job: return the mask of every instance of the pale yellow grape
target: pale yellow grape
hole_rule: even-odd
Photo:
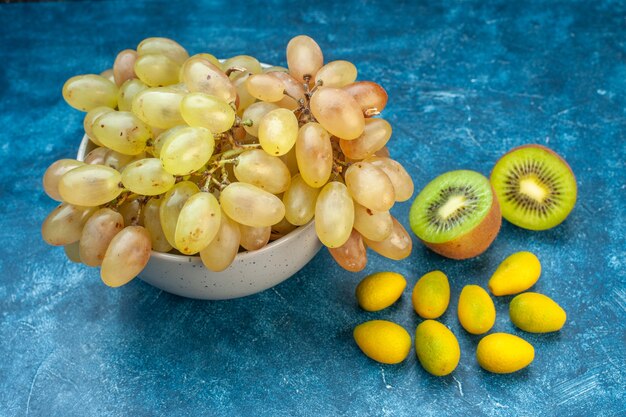
[[[315,226],[317,234],[321,242],[327,247],[334,248],[341,246],[348,240],[352,231],[354,220],[354,208],[353,201],[346,186],[342,183],[333,181],[326,184],[322,189],[316,200],[315,215]]]
[[[246,86],[246,82],[250,75],[247,73],[238,76],[234,78],[232,82],[235,86],[238,96],[239,101],[237,111],[238,115],[242,115],[245,110],[251,105],[256,102],[256,98],[251,95],[248,90]]]
[[[210,62],[214,65],[219,68],[221,68],[221,64],[220,60],[213,55],[208,53],[199,53],[190,57],[189,59],[194,58],[199,58],[204,59]]]
[[[164,169],[161,160],[157,158],[146,158],[134,162],[126,166],[123,170],[121,176],[121,180],[125,188],[136,194],[148,196],[163,194],[173,187],[176,177]]]
[[[149,233],[144,227],[138,226],[130,226],[117,233],[110,243],[104,257],[101,268],[101,278],[105,284],[111,287],[118,287],[127,283],[137,276],[144,268],[149,260],[151,252],[151,242]]]
[[[370,118],[365,120],[365,125],[363,133],[357,138],[352,140],[340,140],[340,146],[344,154],[350,159],[359,160],[367,158],[384,147],[391,137],[392,131],[391,125],[385,120],[380,118]]]
[[[106,165],[105,161],[107,154],[110,151],[107,147],[99,146],[91,151],[85,156],[84,161],[85,164],[97,164]]]
[[[142,218],[140,215],[140,211],[142,207],[142,203],[138,195],[127,197],[121,205],[117,207],[117,211],[123,216],[124,225],[142,225]]]
[[[113,71],[114,81],[118,87],[122,86],[126,81],[137,78],[134,69],[134,65],[138,55],[136,51],[132,49],[126,49],[120,52],[119,52],[115,59],[113,66]]]
[[[200,127],[186,127],[178,130],[168,136],[167,140],[163,143],[159,152],[159,157],[165,170],[171,174],[179,176],[189,175],[199,169],[207,163],[213,153],[215,145],[214,137],[208,129]]]
[[[286,109],[279,108],[271,111],[261,118],[259,125],[258,138],[262,147],[268,154],[278,156],[286,154],[295,144],[298,134],[299,127],[297,119],[293,112]]]
[[[303,83],[299,82],[288,73],[286,72],[278,72],[276,71],[270,72],[268,74],[282,81],[284,87],[285,93],[284,97],[275,104],[282,108],[286,108],[290,110],[294,110],[300,107],[300,102],[304,103],[305,99],[305,92]]]
[[[115,83],[115,81],[112,68],[110,68],[106,70],[101,72],[99,75]]]
[[[284,217],[282,220],[274,225],[272,225],[271,230],[270,241],[278,239],[286,235],[297,228],[297,226],[290,223]]]
[[[289,72],[288,68],[287,68],[280,66],[269,66],[271,67],[263,68],[262,72],[264,73],[279,72],[287,73]]]
[[[269,155],[264,151],[260,149],[254,149],[243,152],[237,157],[237,163],[234,168],[234,173],[236,177],[240,182],[249,183],[273,194],[277,194],[285,192],[289,187],[291,179],[291,175],[288,168],[280,158]]]
[[[242,117],[243,121],[248,120],[252,122],[251,125],[244,124],[244,128],[251,136],[258,137],[259,124],[262,117],[271,111],[276,109],[279,107],[272,103],[261,102],[257,102],[252,104],[244,110]]]
[[[299,173],[299,168],[298,168],[296,155],[295,146],[290,150],[290,151],[283,155],[279,156],[279,157],[285,164],[288,168],[292,176]]]
[[[162,129],[167,129],[185,123],[180,113],[180,104],[186,94],[178,89],[170,87],[165,87],[149,88],[139,92],[134,96],[131,107],[134,114],[141,120],[149,125]]]
[[[64,174],[59,182],[59,192],[63,201],[75,205],[89,207],[98,206],[109,202],[117,197],[123,191],[120,186],[121,176],[119,172],[112,168],[102,165],[85,165],[69,171]]]
[[[76,263],[80,263],[82,262],[80,258],[79,249],[79,242],[75,242],[70,244],[66,245],[63,246],[67,258],[72,262]]]
[[[149,88],[145,83],[138,79],[130,79],[120,86],[118,93],[118,109],[122,111],[132,111],[132,103],[135,96],[140,92]]]
[[[92,129],[94,121],[103,114],[115,111],[112,108],[104,106],[101,106],[94,108],[87,112],[83,120],[83,126],[85,133],[93,143],[99,146],[103,145],[95,136]]]
[[[271,234],[271,226],[259,227],[253,227],[244,225],[240,225],[240,244],[244,249],[248,251],[252,251],[260,249],[266,245],[269,241]]]
[[[360,204],[370,209],[377,211],[387,211],[392,207],[395,201],[395,194],[393,184],[382,170],[367,162],[362,161],[353,164],[347,169],[344,176],[346,184],[351,196]]]
[[[238,55],[225,60],[221,65],[221,68],[225,71],[231,68],[240,68],[244,69],[248,72],[254,74],[259,74],[263,71],[261,65],[257,59],[251,56],[245,55]],[[237,76],[238,72],[235,71],[230,74],[231,79]]]
[[[80,239],[83,227],[88,218],[98,209],[94,207],[82,207],[66,203],[62,203],[47,216],[42,225],[41,231],[44,241],[49,244],[55,246],[64,246],[76,242]]]
[[[137,160],[145,158],[146,154],[142,152],[136,155],[127,155],[117,152],[113,150],[109,149],[106,154],[104,161],[102,164],[117,170],[120,171],[129,164]]]
[[[218,232],[221,220],[221,211],[219,203],[215,196],[206,192],[200,192],[191,196],[184,204],[179,214],[175,231],[175,241],[177,249],[184,254],[191,255],[197,253],[206,247],[214,238]]]
[[[306,224],[312,219],[315,213],[315,209],[316,201],[322,188],[316,188],[312,187],[306,183],[299,173],[292,177],[290,186],[284,194],[282,200],[285,207],[285,217],[289,223],[299,226]]]
[[[169,252],[172,248],[164,234],[160,219],[160,207],[164,199],[162,198],[150,198],[144,206],[141,212],[141,222],[149,233],[150,234],[152,251],[153,250],[160,252]]]
[[[228,130],[233,126],[235,119],[235,112],[232,107],[219,97],[199,92],[195,92],[186,95],[182,101],[180,109],[182,117],[188,125],[196,127],[203,127],[209,129],[212,133],[216,134],[224,132]]]
[[[223,100],[228,104],[236,102],[237,92],[234,85],[221,69],[207,60],[199,57],[188,59],[184,64],[181,70],[181,80],[191,92],[200,92],[216,96]]]
[[[175,233],[179,215],[182,208],[188,199],[200,191],[197,185],[189,181],[183,181],[174,185],[164,196],[160,208],[160,220],[163,231],[168,242],[172,247],[176,247]]]
[[[248,226],[259,227],[270,226],[281,221],[285,214],[285,208],[281,200],[276,196],[253,185],[239,182],[235,182],[230,184],[223,189],[220,195],[220,203],[224,211],[230,218],[239,223]]]
[[[355,211],[354,228],[364,237],[373,241],[381,241],[387,238],[391,234],[393,227],[392,215],[387,211],[374,211],[363,206],[355,202]]]
[[[269,74],[253,74],[246,79],[246,87],[250,95],[262,101],[269,102],[276,102],[280,100],[284,97],[284,92],[285,88],[281,80]]]
[[[286,51],[288,67],[291,74],[300,82],[304,82],[305,76],[309,76],[312,82],[317,72],[323,65],[323,54],[318,44],[311,38],[305,35],[300,35],[291,39],[287,46],[287,51]]]
[[[333,163],[333,152],[330,135],[320,124],[313,122],[309,122],[300,128],[295,146],[296,155],[299,171],[303,179],[308,185],[318,188],[326,184],[330,176]]]
[[[388,176],[394,188],[395,200],[399,202],[406,201],[412,196],[414,189],[413,181],[408,173],[401,164],[394,160],[386,157],[371,157],[365,160],[380,169]]]
[[[121,214],[109,208],[101,208],[94,213],[87,221],[84,225],[79,243],[79,252],[82,263],[89,266],[99,266],[102,262],[108,246],[115,235],[121,231],[124,227],[124,222]]]
[[[356,139],[364,132],[365,120],[362,111],[358,104],[350,94],[340,89],[328,87],[322,87],[315,92],[311,98],[310,104],[311,112],[318,122],[328,131],[333,135],[346,140]]]
[[[105,146],[120,153],[127,155],[135,155],[139,154],[145,150],[147,141],[153,136],[148,126],[132,113],[127,111],[114,111],[103,114],[95,120],[92,126],[93,133],[98,140]]]
[[[239,225],[231,219],[222,211],[220,227],[215,238],[211,241],[209,245],[200,251],[200,256],[203,263],[209,270],[216,272],[225,270],[234,260],[238,252],[240,244],[240,238],[241,234]]]
[[[333,87],[338,88],[343,87],[355,81],[357,77],[357,68],[351,62],[343,60],[336,61],[333,61],[328,63],[318,70],[315,77],[316,84],[321,83],[325,87]]]
[[[409,256],[412,249],[412,241],[410,236],[401,224],[392,216],[393,226],[391,234],[385,239],[379,242],[364,238],[365,244],[370,248],[381,255],[394,260],[400,260]]]
[[[140,80],[150,87],[161,87],[179,83],[179,78],[180,66],[173,60],[162,54],[147,54],[137,57],[134,68],[135,73]]]
[[[56,161],[49,166],[45,172],[43,178],[43,187],[46,194],[51,198],[57,201],[63,201],[59,192],[59,183],[62,176],[69,171],[78,167],[85,165],[86,163],[72,159],[62,159],[57,161]]]
[[[93,74],[75,76],[66,81],[62,90],[62,94],[66,102],[75,109],[87,112],[92,109],[98,107],[103,106],[115,108],[117,104],[117,96],[118,88],[113,82],[101,76]]]
[[[175,126],[171,128],[165,130],[158,135],[153,141],[152,146],[150,150],[153,156],[160,157],[160,153],[163,146],[171,136],[184,129],[188,127],[185,123],[184,125]]]
[[[137,47],[137,52],[139,56],[149,54],[162,54],[168,57],[179,65],[181,65],[189,56],[189,55],[185,48],[173,40],[167,38],[157,37],[145,38]]]

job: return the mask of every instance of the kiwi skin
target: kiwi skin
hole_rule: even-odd
[[[480,224],[470,231],[465,234],[445,243],[433,243],[421,240],[423,243],[433,251],[445,257],[458,260],[471,258],[482,254],[491,244],[495,239],[500,229],[502,221],[502,217],[499,203],[495,191],[492,186],[492,194],[493,196],[491,209]]]

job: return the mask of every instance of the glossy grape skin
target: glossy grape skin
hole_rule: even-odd
[[[298,134],[295,146],[296,156],[299,171],[304,181],[312,187],[319,188],[326,184],[330,176],[333,163],[333,151],[329,134],[319,123],[309,122],[300,128]]]
[[[322,87],[315,92],[311,98],[310,104],[311,112],[316,119],[329,133],[342,139],[349,140],[358,138],[363,132],[365,125],[365,121],[360,107],[350,94],[340,89],[328,87]]]
[[[408,200],[412,195],[414,191],[414,184],[409,174],[400,163],[392,159],[384,157],[371,157],[365,160],[380,169],[387,175],[394,187],[395,200],[399,202]]]
[[[160,37],[153,37],[142,40],[137,47],[137,54],[140,56],[148,54],[161,54],[166,56],[179,65],[181,65],[189,56],[189,55],[185,48],[172,39]]]
[[[353,229],[347,241],[342,246],[335,248],[328,248],[329,251],[334,260],[343,268],[351,272],[358,272],[363,270],[367,264],[367,252],[362,237],[359,232]]]
[[[112,68],[109,68],[109,69],[102,71],[99,75],[109,80],[110,81],[115,83],[115,81]]]
[[[101,76],[93,74],[75,76],[66,81],[63,87],[62,92],[64,98],[67,103],[74,108],[86,112],[97,107],[103,106],[115,108],[117,104],[117,86],[113,82]]]
[[[208,162],[214,150],[215,144],[214,137],[208,129],[200,127],[187,127],[174,131],[162,145],[158,155],[163,164],[164,170],[174,175],[182,176],[190,174],[196,171]]]
[[[137,78],[134,69],[134,65],[138,55],[136,51],[131,49],[126,49],[120,52],[119,52],[115,59],[113,66],[113,74],[115,83],[119,87],[123,85],[126,81]]]
[[[83,162],[86,164],[95,164],[106,165],[105,161],[107,154],[110,150],[107,148],[102,146],[98,146],[100,147],[95,148],[88,153],[85,157]]]
[[[63,201],[73,205],[89,207],[98,206],[107,203],[115,198],[121,193],[122,189],[119,185],[121,181],[121,176],[119,172],[109,167],[102,165],[83,165],[65,173],[61,178],[59,182],[59,192]]]
[[[178,83],[179,79],[180,65],[165,55],[161,54],[147,54],[138,56],[135,62],[134,69],[136,76],[143,82],[150,87],[162,87]]]
[[[244,249],[248,251],[252,251],[260,249],[266,245],[269,242],[271,234],[271,226],[261,227],[253,227],[244,225],[240,225],[240,244]]]
[[[63,175],[67,172],[78,167],[85,165],[86,163],[72,159],[62,159],[57,161],[56,161],[48,167],[43,176],[43,187],[46,194],[52,199],[61,202],[62,198],[59,192],[59,183]]]
[[[169,139],[171,137],[176,134],[180,131],[187,128],[187,125],[178,125],[163,131],[154,139],[150,151],[154,157],[160,157],[160,153],[163,146]]]
[[[114,109],[105,106],[99,106],[88,111],[83,120],[83,126],[85,133],[93,143],[99,146],[104,146],[95,136],[92,129],[94,121],[102,115],[106,113],[113,112]]]
[[[273,194],[277,194],[285,192],[289,187],[291,180],[291,175],[287,167],[280,158],[269,155],[264,151],[260,149],[252,149],[239,154],[237,163],[234,167],[234,173],[236,177],[240,182],[249,183]]]
[[[121,231],[124,227],[124,222],[121,214],[108,208],[101,208],[94,213],[87,221],[84,225],[79,243],[79,252],[82,263],[89,266],[99,266],[102,262],[108,246],[115,235]]]
[[[235,112],[232,107],[219,97],[199,92],[195,92],[186,95],[182,100],[180,109],[182,117],[187,124],[193,127],[203,127],[208,129],[214,134],[225,132],[233,126],[235,119]]]
[[[241,116],[246,109],[251,105],[257,101],[257,99],[249,93],[246,84],[247,81],[250,76],[251,75],[247,73],[245,73],[233,78],[232,82],[236,89],[239,101],[237,110],[237,114]]]
[[[166,193],[160,206],[160,219],[162,228],[165,236],[168,242],[172,247],[176,247],[176,241],[175,236],[178,219],[183,206],[189,198],[199,192],[199,189],[197,185],[189,181],[183,181],[176,184]]]
[[[317,72],[323,65],[323,54],[318,44],[311,38],[305,35],[300,35],[291,39],[287,46],[287,61],[290,74],[300,82],[305,82],[305,75],[313,80]]]
[[[41,231],[44,241],[50,245],[57,246],[64,246],[76,242],[80,239],[83,227],[88,218],[98,209],[94,207],[85,207],[77,206],[66,203],[62,203],[47,216],[42,225]]]
[[[258,227],[270,226],[281,221],[285,214],[285,208],[281,200],[276,196],[253,185],[239,182],[235,182],[230,184],[223,189],[220,195],[220,203],[225,213],[232,219],[238,223],[249,226]]]
[[[246,79],[246,87],[251,96],[262,101],[269,102],[276,102],[280,100],[284,97],[284,92],[285,88],[283,82],[279,79],[269,74],[253,74]]]
[[[374,211],[388,211],[393,205],[395,201],[395,195],[393,185],[387,176],[382,170],[367,162],[362,161],[353,164],[347,169],[344,176],[346,184],[351,196],[360,204]]]
[[[251,136],[258,137],[259,124],[262,117],[271,111],[277,109],[278,107],[276,104],[263,102],[252,103],[243,113],[242,118],[244,120],[249,120],[253,123],[249,126],[244,124],[244,128]]]
[[[185,124],[180,112],[180,105],[185,95],[184,92],[172,86],[167,87],[157,87],[149,88],[139,92],[134,96],[131,107],[133,113],[146,124],[162,129],[168,129],[175,126]]]
[[[165,253],[170,251],[172,247],[168,242],[161,225],[160,216],[160,206],[164,199],[162,198],[150,198],[144,206],[141,212],[141,222],[149,233],[150,234],[152,250]]]
[[[136,155],[126,155],[107,148],[104,148],[108,150],[105,155],[104,162],[101,164],[112,168],[119,171],[123,170],[126,166],[135,161],[141,159],[145,158],[146,154],[142,152]]]
[[[149,88],[145,83],[138,79],[130,79],[120,86],[118,93],[118,110],[123,111],[132,111],[132,103],[135,96],[140,92],[145,90]]]
[[[79,242],[75,242],[67,245],[63,245],[66,256],[71,262],[76,263],[82,263],[79,252]]]
[[[106,251],[101,267],[101,278],[105,284],[111,287],[118,287],[126,284],[137,276],[144,268],[148,262],[151,254],[151,242],[149,233],[143,226],[128,226],[114,236]]]
[[[354,220],[354,208],[353,201],[345,185],[337,181],[333,181],[326,184],[322,189],[316,200],[315,217],[315,226],[317,234],[321,242],[327,247],[334,248],[341,246],[348,240],[352,231]]]
[[[175,177],[164,169],[160,159],[156,158],[146,158],[134,162],[126,166],[121,174],[121,180],[125,188],[136,194],[148,196],[163,194],[173,187],[175,181]]]
[[[209,270],[216,272],[225,270],[234,260],[239,250],[241,234],[239,225],[222,212],[220,226],[216,236],[209,245],[200,251],[200,256],[203,263]]]
[[[214,238],[218,232],[221,220],[221,210],[217,199],[212,194],[205,192],[200,192],[189,197],[180,211],[177,221],[175,232],[175,239],[176,247],[182,254],[191,255],[197,253],[208,245]]]
[[[126,155],[137,155],[145,150],[147,141],[152,137],[152,133],[146,124],[132,113],[125,111],[111,111],[103,114],[95,120],[92,126],[93,133],[98,140],[105,146],[111,149]]]
[[[305,101],[305,92],[303,84],[297,80],[287,72],[274,71],[272,72],[268,72],[268,74],[282,81],[286,95],[280,100],[275,103],[280,107],[291,110],[297,109],[300,105],[300,100]]]
[[[387,211],[378,212],[367,208],[355,202],[355,213],[354,228],[365,238],[375,241],[381,241],[387,238],[391,234],[393,227],[392,215]]]
[[[351,62],[342,60],[329,62],[318,70],[315,77],[315,83],[320,84],[325,87],[331,87],[340,88],[354,82],[357,77],[357,68]]]
[[[388,96],[385,90],[377,83],[369,81],[358,81],[347,85],[342,88],[342,89],[351,95],[365,114],[369,110],[375,110],[379,112],[382,112],[386,106],[388,100]]]
[[[381,118],[371,118],[365,120],[364,132],[358,138],[351,140],[340,140],[340,146],[343,152],[348,158],[356,160],[361,160],[373,155],[378,151],[384,147],[389,140],[392,134],[392,129],[390,124],[385,120]]]
[[[410,236],[405,229],[396,219],[392,217],[393,227],[391,234],[385,239],[379,242],[363,238],[366,246],[383,256],[393,260],[400,260],[404,259],[410,255],[412,248],[412,241]]]
[[[267,154],[278,156],[286,154],[295,144],[298,134],[298,121],[295,115],[290,110],[279,108],[269,112],[260,119],[259,126],[259,142]]]
[[[258,74],[262,73],[262,67],[258,60],[252,56],[246,55],[239,55],[227,59],[220,65],[224,72],[232,68],[241,68],[246,70],[246,72],[253,74]],[[230,74],[230,78],[232,79],[238,76],[239,72],[234,71]]]
[[[228,104],[236,102],[237,92],[234,85],[221,69],[207,60],[200,57],[187,59],[181,70],[181,80],[186,85],[190,92],[200,92],[218,97]]]
[[[321,189],[312,187],[304,181],[300,174],[295,174],[292,179],[290,187],[285,192],[282,200],[285,206],[285,217],[289,223],[298,226],[306,224],[313,218],[315,211],[316,201]]]

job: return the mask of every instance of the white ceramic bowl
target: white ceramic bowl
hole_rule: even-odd
[[[315,256],[322,246],[317,237],[313,220],[306,225],[299,227],[285,236],[256,251],[239,253],[228,268],[220,272],[213,272],[204,267],[199,256],[187,256],[153,251],[146,267],[138,277],[144,281],[167,292],[189,298],[211,300],[219,300],[237,298],[257,293],[279,284],[297,272]],[[94,146],[85,134],[79,148],[77,158],[81,161]]]

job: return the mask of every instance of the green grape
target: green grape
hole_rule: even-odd
[[[387,157],[379,157],[375,156],[367,159],[366,162],[368,162],[380,169],[387,175],[393,185],[396,201],[400,202],[408,200],[412,196],[414,189],[414,185],[410,176],[401,164]]]
[[[360,204],[374,211],[388,211],[393,205],[395,201],[395,194],[393,185],[386,174],[382,170],[367,162],[362,161],[353,164],[347,169],[344,176],[346,185],[352,197]]]
[[[323,65],[323,54],[318,44],[311,38],[304,35],[300,35],[291,39],[287,46],[287,61],[290,74],[300,82],[304,82],[306,76],[313,80],[317,72]]]
[[[235,112],[231,106],[218,97],[199,92],[195,92],[186,95],[181,103],[181,115],[187,124],[194,127],[203,127],[208,129],[215,134],[222,133],[228,130],[233,126],[235,119]]]
[[[126,81],[137,78],[134,69],[135,62],[138,56],[137,51],[130,49],[126,49],[120,52],[119,52],[115,59],[112,70],[113,72],[114,81],[118,87],[122,86]],[[118,109],[119,107],[119,99],[118,101]]]
[[[342,246],[348,239],[352,231],[354,220],[354,205],[347,188],[344,184],[336,181],[333,181],[326,184],[322,189],[316,200],[315,215],[315,226],[317,234],[321,242],[326,246],[332,248]]]
[[[160,208],[164,198],[150,198],[141,211],[141,217],[142,223],[150,235],[152,249],[159,252],[169,252],[172,248],[164,234],[160,219]]]
[[[386,106],[388,100],[388,96],[386,92],[379,84],[369,81],[359,81],[346,85],[342,89],[350,94],[356,101],[364,114],[369,111],[374,110],[378,112],[382,112]]]
[[[245,55],[239,55],[230,58],[226,60],[221,64],[221,68],[225,71],[231,68],[241,68],[252,74],[259,74],[263,71],[261,65],[257,59],[251,56]],[[237,76],[238,72],[235,71],[230,75],[231,79]]]
[[[251,105],[256,102],[256,98],[251,95],[248,91],[246,84],[247,79],[251,76],[249,75],[251,74],[245,73],[234,78],[232,81],[236,89],[239,101],[238,107],[237,111],[238,115],[242,115],[245,110]]]
[[[237,163],[234,168],[234,174],[239,182],[249,183],[273,194],[278,194],[286,191],[289,187],[291,175],[286,165],[282,162],[280,158],[269,155],[264,151],[260,149],[246,150],[238,156]]]
[[[259,125],[259,141],[262,147],[268,154],[278,156],[286,154],[295,144],[298,134],[298,121],[293,112],[286,109],[279,108],[271,111],[261,118]]]
[[[180,105],[185,93],[176,88],[170,86],[168,87],[149,88],[139,92],[134,96],[131,107],[134,114],[141,120],[149,125],[162,129],[167,129],[185,123],[180,113]]]
[[[163,231],[168,243],[173,247],[176,247],[175,233],[179,215],[182,208],[187,200],[193,195],[199,192],[198,186],[192,182],[188,181],[183,181],[176,184],[166,193],[160,206],[160,220]]]
[[[316,73],[315,80],[316,84],[321,83],[325,87],[331,87],[340,88],[354,82],[357,77],[357,68],[351,62],[342,60],[329,62],[325,65]]]
[[[121,111],[132,111],[132,103],[135,96],[140,92],[145,90],[149,88],[145,83],[138,79],[129,79],[120,86],[118,93],[118,109]]]
[[[177,130],[168,136],[167,140],[163,143],[159,152],[159,156],[165,170],[174,175],[184,176],[196,171],[206,164],[213,153],[215,145],[214,137],[208,129],[200,127],[188,127]]]
[[[136,277],[145,267],[149,260],[151,253],[151,240],[148,232],[143,226],[128,226],[118,233],[115,236],[111,241],[104,256],[101,268],[101,278],[105,284],[111,287],[118,287],[126,284]]]
[[[84,225],[79,243],[79,252],[81,261],[86,265],[91,266],[100,266],[109,245],[114,236],[124,228],[124,221],[121,214],[108,208],[101,208],[94,213],[87,221]]]
[[[258,137],[259,124],[262,117],[268,113],[273,110],[278,109],[278,106],[272,103],[261,102],[257,102],[250,105],[243,113],[242,119],[252,121],[251,125],[244,124],[245,131],[254,137]]]
[[[389,211],[382,211],[378,212],[367,208],[355,202],[354,204],[355,208],[354,228],[364,237],[370,240],[377,241],[381,241],[387,238],[391,234],[393,226],[392,217]]]
[[[109,167],[102,165],[84,165],[67,172],[62,176],[59,182],[59,192],[63,201],[75,205],[89,207],[98,206],[109,202],[117,197],[123,191],[120,186],[121,176],[119,172]]]
[[[110,151],[107,147],[99,146],[91,151],[85,156],[84,161],[85,164],[95,164],[106,165],[105,161],[107,154]]]
[[[137,52],[139,56],[150,54],[163,54],[179,65],[181,65],[189,56],[188,52],[179,44],[171,39],[159,37],[151,37],[143,40],[137,47]]]
[[[131,112],[123,111],[114,111],[103,114],[97,118],[92,125],[92,129],[95,136],[103,145],[113,150],[126,155],[135,155],[139,154],[145,150],[147,141],[151,138],[152,134],[148,126],[144,123]]]
[[[142,207],[141,196],[136,195],[128,197],[118,208],[117,206],[117,210],[122,216],[124,225],[143,225],[142,220],[140,213]]]
[[[171,136],[183,129],[187,127],[186,125],[178,125],[163,131],[157,135],[153,142],[152,147],[150,150],[153,156],[160,157],[160,153],[163,146]]]
[[[181,80],[191,92],[200,92],[218,97],[229,104],[235,102],[237,98],[237,92],[234,85],[221,69],[207,60],[199,57],[191,58],[185,62],[181,70]]]
[[[244,249],[248,251],[252,251],[260,249],[266,245],[269,242],[271,234],[271,226],[259,227],[253,227],[244,225],[240,225],[240,244]]]
[[[285,192],[282,200],[285,206],[285,217],[288,222],[294,225],[299,226],[306,224],[312,219],[315,213],[315,207],[317,199],[321,189],[312,187],[306,183],[299,173],[292,178],[290,187]]]
[[[63,201],[59,192],[59,183],[62,176],[67,172],[84,165],[86,163],[72,159],[62,159],[57,161],[56,161],[48,167],[43,176],[43,187],[46,194],[51,198],[57,201]]]
[[[281,200],[276,196],[253,185],[239,182],[235,182],[230,184],[223,189],[220,195],[220,203],[224,211],[230,218],[239,223],[248,226],[259,227],[270,226],[281,221],[285,213],[285,208]]]
[[[172,188],[175,182],[175,177],[164,169],[160,159],[156,158],[146,158],[131,163],[124,168],[121,174],[121,180],[125,188],[134,193],[149,196],[158,195],[166,192]]]
[[[311,98],[310,105],[311,112],[318,122],[329,132],[334,136],[344,139],[349,140],[358,138],[363,132],[365,126],[363,113],[358,104],[350,94],[340,89],[328,87],[322,87],[315,92]]]
[[[197,253],[206,247],[214,238],[219,230],[221,219],[221,209],[218,201],[212,194],[205,192],[201,192],[191,196],[185,203],[180,212],[178,218],[175,231],[175,241],[177,249],[184,254],[191,255]]]
[[[295,146],[296,157],[300,174],[306,183],[311,186],[317,188],[321,187],[326,184],[330,176],[333,164],[333,151],[329,133],[319,124],[314,122],[309,122],[300,128]]]
[[[180,66],[173,60],[162,54],[147,54],[139,56],[136,60],[134,67],[135,73],[140,80],[150,87],[161,87],[179,83],[179,78]]]
[[[216,236],[209,245],[200,251],[200,256],[203,263],[208,269],[215,272],[219,272],[225,270],[234,260],[239,250],[241,233],[239,225],[231,219],[222,211],[220,226]]]
[[[72,262],[76,263],[80,263],[82,262],[80,258],[79,249],[79,242],[75,242],[64,246],[64,251],[66,255],[67,258]]]
[[[367,264],[367,252],[362,237],[359,232],[353,229],[347,241],[342,246],[335,248],[328,248],[331,255],[340,266],[351,272],[358,272],[364,269]]]
[[[248,77],[246,81],[246,87],[249,94],[258,99],[267,102],[276,102],[282,99],[284,95],[285,88],[281,80],[269,74],[256,74]]]
[[[75,76],[66,81],[63,87],[62,92],[64,98],[67,103],[74,108],[86,112],[97,107],[103,106],[115,108],[117,104],[117,86],[111,81],[101,76],[92,74]]]
[[[349,158],[355,160],[362,160],[374,154],[385,146],[391,137],[392,131],[391,125],[385,120],[381,118],[371,118],[365,120],[365,125],[363,133],[357,138],[352,140],[348,140],[340,139],[340,146],[343,153]]]
[[[104,106],[99,106],[88,111],[84,118],[83,122],[83,126],[86,134],[92,142],[98,146],[104,146],[95,136],[92,129],[93,124],[96,119],[102,115],[106,113],[113,112],[114,109]]]
[[[88,218],[95,212],[96,208],[92,207],[82,207],[66,203],[62,203],[49,214],[43,222],[41,231],[44,241],[49,244],[55,246],[64,246],[76,242],[80,239],[83,227]]]
[[[393,260],[400,260],[409,256],[412,249],[412,239],[404,228],[396,219],[392,217],[393,225],[391,234],[385,239],[379,242],[364,238],[364,241],[367,247],[384,256]]]

